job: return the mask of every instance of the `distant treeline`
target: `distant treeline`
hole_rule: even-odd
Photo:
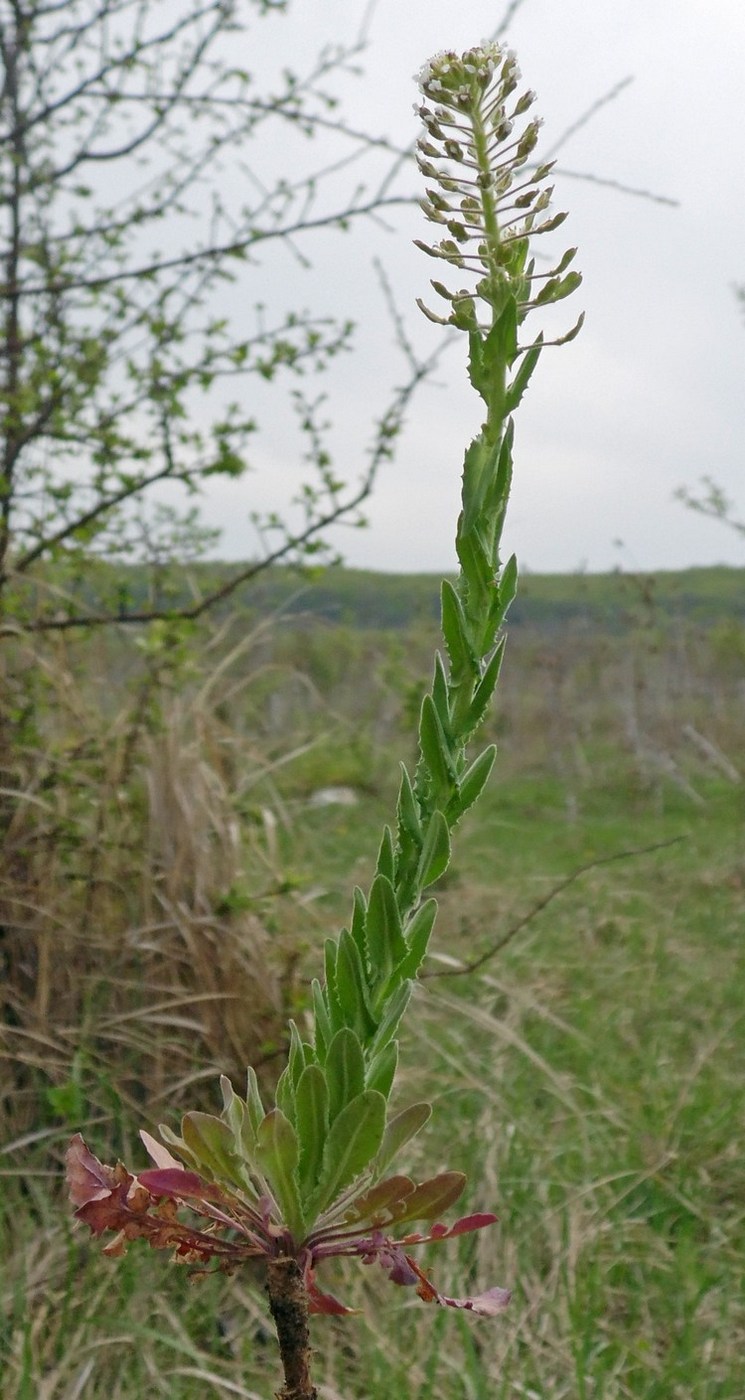
[[[719,566],[637,575],[616,571],[603,574],[523,574],[509,617],[510,628],[526,627],[554,631],[568,626],[623,630],[634,623],[662,623],[675,617],[707,625],[726,620],[745,620],[745,569]],[[436,622],[439,614],[439,577],[431,574],[388,574],[337,567],[305,573],[277,566],[248,581],[216,606],[215,613],[221,619],[238,610],[256,618],[275,612],[364,629],[403,629]],[[204,562],[161,569],[154,589],[152,573],[144,566],[98,563],[75,578],[64,577],[64,593],[95,608],[103,595],[115,612],[125,614],[159,602],[178,609],[219,588],[239,566],[220,562]]]
[[[678,616],[708,624],[724,619],[740,618],[745,623],[745,569],[718,567],[642,575],[620,573],[559,575],[523,574],[509,617],[509,626],[557,630],[569,623],[613,630],[626,628],[630,623]],[[242,604],[262,612],[279,608],[288,613],[299,613],[356,627],[390,629],[407,628],[419,622],[436,621],[439,616],[439,578],[435,575],[386,574],[337,568],[326,571],[316,579],[304,579],[280,570],[262,577],[240,596]]]

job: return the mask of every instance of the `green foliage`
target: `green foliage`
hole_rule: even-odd
[[[258,75],[229,63],[230,46],[247,30],[252,2],[172,0],[162,24],[157,0],[122,7],[112,28],[109,0],[65,7],[32,0],[2,20],[0,195],[7,215],[0,253],[5,366],[0,392],[0,615],[37,632],[155,618],[178,611],[163,577],[173,560],[192,562],[214,544],[215,532],[202,527],[193,500],[214,477],[234,481],[249,472],[260,423],[234,385],[269,384],[288,394],[308,468],[296,502],[252,518],[266,553],[295,563],[331,557],[322,532],[339,517],[361,524],[358,507],[371,489],[377,466],[391,456],[405,406],[425,367],[417,365],[407,386],[393,393],[375,426],[368,473],[361,485],[348,490],[333,467],[314,396],[295,387],[324,371],[351,346],[352,322],[264,305],[266,274],[252,297],[250,280],[257,247],[319,225],[311,211],[329,171],[277,172],[276,183],[257,194],[239,171],[249,145],[259,141],[269,119],[301,139],[327,123],[335,71],[344,71],[349,56],[343,45],[297,73],[288,58],[276,85],[262,95]],[[111,596],[94,562],[137,559],[147,568],[148,598],[139,610],[127,591]],[[337,226],[370,215],[376,203],[340,189],[322,221]],[[215,314],[215,297],[241,275],[243,317]],[[63,595],[45,587],[49,568],[82,579],[87,606],[80,606],[78,587]],[[336,112],[333,125],[363,153],[370,143]],[[192,615],[217,600],[191,593],[181,608]],[[231,588],[267,566],[262,561],[231,573]],[[285,7],[269,0],[254,7],[266,16]],[[171,251],[160,245],[167,224]]]

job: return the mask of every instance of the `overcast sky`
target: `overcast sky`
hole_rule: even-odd
[[[543,148],[548,148],[591,104],[628,76],[634,81],[562,147],[560,165],[677,200],[677,205],[638,198],[567,176],[557,178],[557,205],[571,212],[551,251],[577,243],[585,285],[564,307],[567,325],[584,308],[587,324],[576,343],[545,353],[517,419],[515,490],[505,539],[524,567],[537,571],[677,568],[695,564],[744,562],[742,540],[721,526],[692,514],[673,498],[676,487],[695,488],[705,473],[715,478],[745,515],[745,319],[732,287],[745,281],[745,3],[732,0],[522,0],[505,32],[544,119]],[[285,253],[264,265],[268,285],[279,279],[296,302],[352,316],[358,324],[357,349],[328,384],[338,470],[353,479],[358,475],[374,409],[385,404],[385,386],[403,378],[370,264],[381,259],[419,350],[425,354],[438,340],[413,303],[427,292],[433,265],[410,242],[429,233],[421,215],[409,211],[349,236],[324,235],[305,248],[313,267],[302,271]],[[460,337],[413,405],[395,463],[386,468],[367,511],[370,529],[342,535],[340,544],[350,565],[388,570],[437,571],[454,567],[453,535],[463,449],[480,422],[479,402],[465,379],[465,339]],[[345,110],[354,123],[403,144],[418,135],[413,74],[434,51],[466,47],[495,32],[507,0],[379,0],[373,11],[362,76],[339,84]],[[253,506],[279,504],[293,479],[298,445],[270,412],[267,433],[255,460],[264,468],[241,483],[214,486],[206,515],[224,529],[222,552],[233,559],[253,552],[246,516]],[[297,0],[287,16],[261,21],[253,30],[250,67],[285,60],[292,66],[325,43],[352,39],[366,7],[355,0]],[[413,169],[398,188],[417,190]]]

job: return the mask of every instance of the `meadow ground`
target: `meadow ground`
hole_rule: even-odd
[[[740,763],[745,722],[742,663],[736,644],[678,634],[666,626],[619,638],[577,634],[571,646],[528,635],[511,647],[495,731],[502,747],[488,796],[463,826],[444,886],[433,948],[402,1043],[401,1102],[429,1096],[436,1113],[405,1164],[416,1173],[456,1167],[468,1172],[467,1209],[496,1209],[500,1225],[425,1255],[440,1288],[457,1295],[499,1282],[514,1289],[509,1312],[494,1321],[434,1310],[362,1266],[338,1268],[326,1282],[361,1311],[353,1319],[315,1319],[316,1377],[323,1400],[561,1400],[743,1400],[745,1340],[745,1080],[745,791]],[[147,1058],[144,1043],[123,1038],[104,1076],[93,1050],[64,1076],[44,1075],[44,1035],[58,1070],[60,1035],[26,1025],[41,1047],[32,1065],[41,1110],[10,1134],[2,1155],[2,1393],[10,1400],[195,1400],[206,1395],[269,1397],[280,1383],[276,1353],[261,1292],[246,1278],[193,1282],[163,1257],[134,1246],[124,1260],[106,1261],[98,1245],[69,1222],[56,1176],[66,1137],[79,1126],[95,1148],[104,1139],[134,1161],[137,1109],[147,1126],[168,1112],[120,1091],[128,1053]],[[293,746],[294,760],[264,768],[262,782],[235,809],[260,832],[247,885],[235,880],[223,897],[222,917],[259,916],[269,938],[289,908],[299,948],[289,999],[302,1017],[304,987],[322,936],[346,918],[350,886],[369,875],[382,821],[388,819],[412,684],[398,643],[381,648],[374,667],[365,643],[370,713],[355,719],[337,685],[334,713],[323,698],[319,658],[297,690],[297,710],[318,699],[316,734],[299,734],[293,706],[273,707],[262,667],[263,745]],[[202,1108],[217,1100],[211,1077],[220,1064],[220,1020],[201,1039],[174,1017],[163,1033],[178,1038],[182,1079],[190,1043],[202,1055],[185,1093]],[[325,784],[351,784],[359,800],[355,806],[309,807],[309,791]],[[127,1013],[145,1042],[147,1002],[155,1035],[157,987],[140,984]],[[346,671],[362,663],[346,632]],[[260,902],[251,902],[261,868],[266,879]],[[277,1046],[262,1041],[268,1075]],[[224,1059],[233,1066],[237,1046],[225,1040]],[[333,644],[324,664],[334,686]]]

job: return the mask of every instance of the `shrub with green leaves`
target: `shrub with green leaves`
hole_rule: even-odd
[[[397,1155],[428,1119],[431,1105],[416,1103],[391,1116],[388,1109],[398,1061],[397,1034],[432,935],[437,903],[428,893],[449,866],[452,830],[482,793],[495,759],[494,746],[479,750],[476,734],[495,693],[503,651],[502,627],[518,581],[514,557],[502,565],[500,543],[512,472],[513,418],[544,345],[543,337],[524,338],[525,322],[532,310],[570,295],[581,279],[570,268],[572,248],[548,271],[536,272],[532,240],[557,228],[565,215],[550,213],[549,165],[530,166],[540,124],[528,116],[535,94],[514,95],[520,79],[514,54],[495,43],[464,52],[439,54],[420,73],[422,134],[418,143],[418,165],[428,183],[422,209],[443,237],[421,249],[459,275],[464,287],[431,282],[446,315],[421,307],[429,318],[468,334],[470,381],[486,406],[486,421],[465,453],[461,512],[457,527],[458,581],[442,584],[442,628],[448,660],[436,655],[432,685],[422,701],[418,731],[420,758],[413,774],[403,766],[394,825],[384,829],[370,890],[355,889],[349,926],[326,945],[323,979],[313,981],[311,1010],[302,1025],[291,1024],[289,1057],[270,1108],[263,1105],[255,1072],[249,1068],[245,1098],[223,1077],[223,1114],[186,1113],[179,1134],[161,1127],[164,1146],[141,1134],[155,1167],[136,1174],[100,1163],[78,1135],[69,1146],[68,1173],[76,1215],[96,1233],[116,1232],[106,1252],[118,1254],[138,1236],[196,1266],[233,1270],[248,1260],[265,1259],[269,1297],[283,1355],[288,1395],[311,1395],[305,1324],[306,1312],[339,1313],[350,1311],[318,1283],[317,1271],[327,1258],[345,1255],[380,1264],[394,1284],[413,1286],[424,1300],[491,1316],[502,1311],[510,1294],[498,1286],[474,1297],[452,1298],[439,1292],[412,1253],[416,1247],[487,1226],[497,1218],[490,1213],[468,1214],[447,1227],[439,1218],[460,1197],[466,1178],[455,1169],[419,1182],[391,1171]]]

